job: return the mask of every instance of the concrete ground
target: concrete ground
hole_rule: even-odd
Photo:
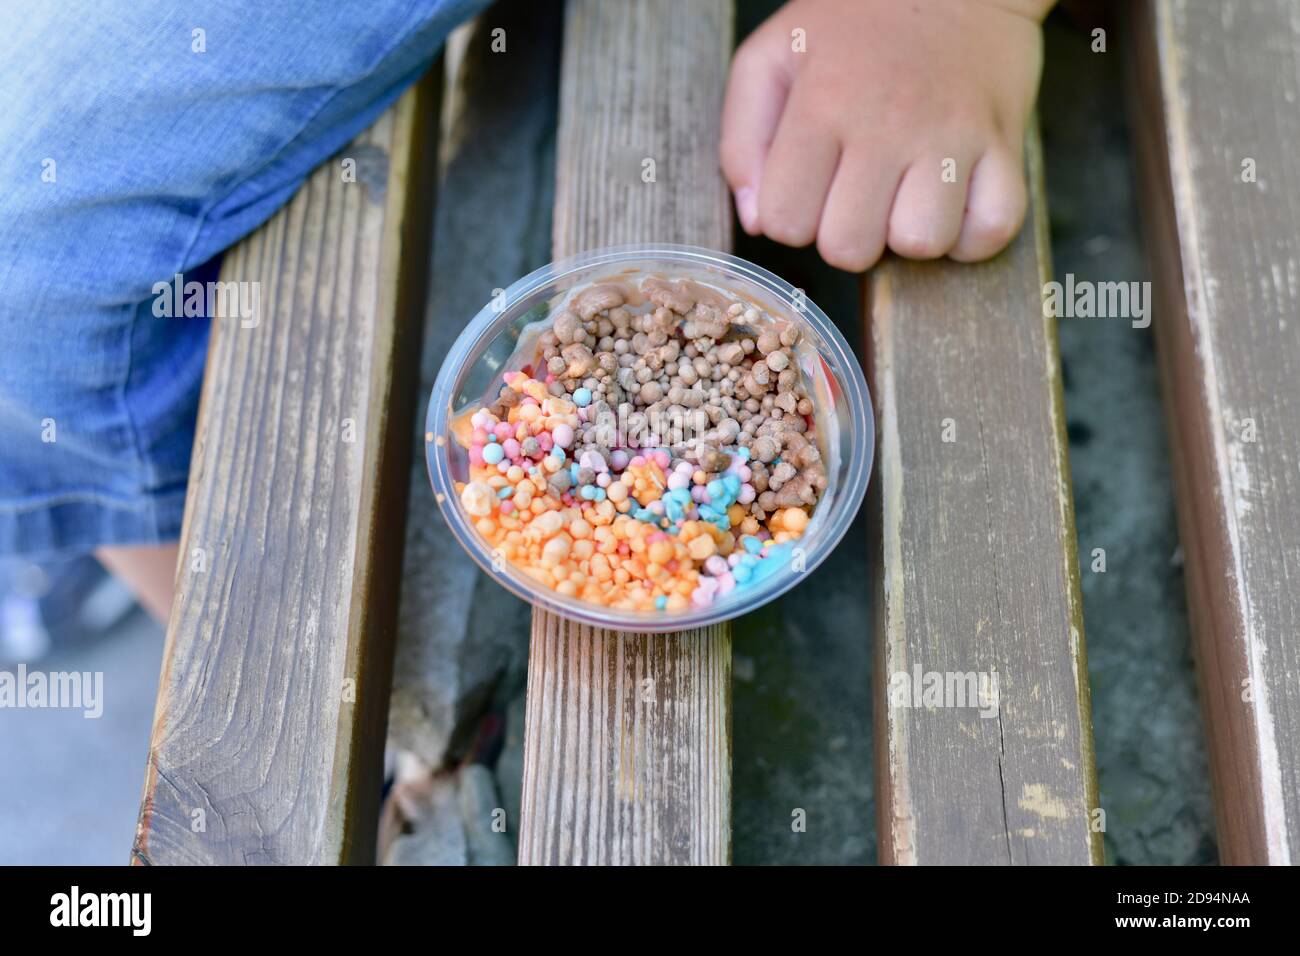
[[[128,863],[143,784],[149,736],[157,690],[163,640],[162,629],[138,609],[113,629],[95,638],[56,650],[50,656],[27,665],[30,670],[103,672],[103,713],[97,719],[88,719],[77,709],[0,709],[0,865],[115,865]]]
[[[1203,739],[1191,666],[1165,440],[1149,333],[1113,320],[1063,320],[1060,327],[1084,593],[1084,610],[1108,861],[1115,863],[1210,863],[1215,857]],[[870,863],[875,857],[870,702],[870,631],[864,521],[859,523],[817,575],[775,603],[738,623],[735,633],[735,862],[740,863]],[[72,711],[0,711],[0,863],[124,863],[133,834],[160,662],[161,632],[139,612],[101,638],[58,650],[40,669],[103,671],[107,706],[97,721]],[[1107,280],[1146,278],[1136,225],[1118,53],[1090,54],[1087,30],[1056,15],[1047,28],[1047,63],[1040,112],[1046,156],[1055,273]],[[809,292],[855,343],[860,339],[856,279],[822,266],[813,255],[743,239],[737,254],[763,262]],[[516,663],[498,686],[493,706],[506,725],[495,779],[512,821],[519,787],[522,672]],[[525,624],[527,609],[483,579],[489,613],[470,621],[471,632]],[[1107,551],[1107,571],[1093,574],[1087,558],[1099,546]],[[807,811],[807,833],[792,834],[789,819],[796,808]],[[765,4],[745,4],[742,31],[757,21]]]
[[[1138,329],[1123,319],[1068,319],[1059,322],[1094,724],[1102,808],[1106,811],[1105,845],[1108,862],[1123,864],[1196,864],[1216,861],[1204,740],[1190,652],[1183,579],[1171,487],[1166,430],[1159,396],[1152,328]],[[1122,78],[1121,42],[1112,35],[1106,53],[1090,52],[1090,31],[1058,15],[1049,22],[1045,75],[1039,113],[1045,153],[1055,277],[1099,281],[1146,281],[1149,277],[1140,242]],[[1093,571],[1095,549],[1105,549],[1106,572]]]

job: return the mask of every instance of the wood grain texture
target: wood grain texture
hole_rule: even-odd
[[[641,635],[595,630],[535,609],[530,649],[520,853],[521,864],[725,864],[731,860],[730,628],[722,625],[675,635]],[[731,0],[690,3],[650,0],[614,4],[576,0],[567,5],[561,80],[554,249],[557,258],[602,245],[643,241],[684,242],[727,250],[731,241],[730,205],[717,165],[717,120],[732,42]],[[642,181],[643,161],[655,160],[655,182]]]
[[[720,626],[671,635],[642,635],[603,631],[535,611],[530,650],[520,851],[523,864],[720,864],[730,862],[730,749],[731,668],[729,628]]]
[[[1032,204],[1028,225],[1007,251],[982,265],[886,260],[867,279],[868,365],[880,434],[873,499],[877,658],[875,695],[879,837],[882,862],[896,864],[988,864],[1101,863],[1101,834],[1089,826],[1097,798],[1074,526],[1054,320],[1043,318],[1043,285],[1050,278],[1040,153],[1035,129],[1027,151]],[[950,694],[944,707],[930,707],[910,693],[918,670],[922,688],[927,674],[974,675],[996,689],[996,708]]]
[[[169,627],[133,863],[305,864],[373,861],[409,461],[414,382],[432,195],[431,162],[416,161],[435,135],[439,70],[435,70],[359,138],[315,172],[285,208],[226,256],[221,279],[260,283],[261,316],[252,329],[227,319],[214,322],[192,463],[175,599]],[[343,181],[343,157],[356,159],[356,182]]]
[[[1144,225],[1155,278],[1155,327],[1172,442],[1180,535],[1186,562],[1186,586],[1206,724],[1221,859],[1228,864],[1288,864],[1300,859],[1300,504],[1300,156],[1300,15],[1293,3],[1187,3],[1162,1],[1137,4],[1129,21],[1134,136],[1144,188]],[[1255,163],[1256,182],[1243,181],[1243,160]]]

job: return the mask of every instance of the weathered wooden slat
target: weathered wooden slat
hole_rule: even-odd
[[[880,437],[873,493],[877,660],[876,673],[877,797],[882,862],[898,864],[1100,863],[1102,835],[1092,827],[1097,798],[1074,526],[1054,321],[1043,317],[1043,290],[1050,273],[1037,132],[1030,133],[1028,154],[1032,199],[1029,223],[1009,249],[994,260],[977,265],[886,260],[867,279],[868,361]],[[925,696],[927,681],[953,681],[941,707]],[[986,696],[965,694],[971,685],[960,674],[985,682]]]
[[[1221,859],[1227,864],[1288,864],[1300,858],[1300,486],[1300,156],[1300,26],[1295,5],[1281,2],[1198,4],[1161,0],[1139,4],[1130,19],[1133,125],[1144,192],[1144,222],[1155,282],[1154,321],[1173,451],[1180,535],[1186,562],[1186,585],[1205,716]]]
[[[432,147],[440,71],[434,70],[350,146],[318,170],[283,210],[226,257],[222,280],[260,283],[260,316],[252,329],[226,319],[214,322],[191,472],[178,573],[133,859],[137,863],[326,863],[373,862],[408,473],[415,375],[432,196]],[[355,159],[356,181],[345,181],[343,159]]]
[[[731,644],[729,627],[718,626],[675,635],[639,635],[595,630],[534,610],[530,652],[520,850],[521,864],[729,863],[731,806],[730,693]],[[567,6],[561,86],[554,249],[557,258],[600,245],[641,241],[684,242],[724,249],[730,246],[732,221],[717,158],[718,119],[732,36],[731,0],[692,3],[689,14],[671,0],[642,0],[617,4],[575,0]],[[655,182],[643,181],[645,159],[655,160]]]

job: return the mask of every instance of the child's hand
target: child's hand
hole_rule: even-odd
[[[731,69],[722,119],[721,160],[744,229],[796,247],[815,241],[826,262],[854,272],[868,268],[887,246],[910,259],[948,255],[963,262],[987,258],[1001,250],[1018,232],[1027,208],[1021,156],[1025,126],[1034,101],[1041,62],[1040,20],[1052,4],[1047,0],[791,0],[739,47]]]

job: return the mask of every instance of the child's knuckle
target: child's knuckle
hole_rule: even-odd
[[[943,240],[935,232],[912,226],[902,226],[891,230],[890,245],[893,250],[906,258],[923,259],[932,259],[942,255],[947,251]]]

